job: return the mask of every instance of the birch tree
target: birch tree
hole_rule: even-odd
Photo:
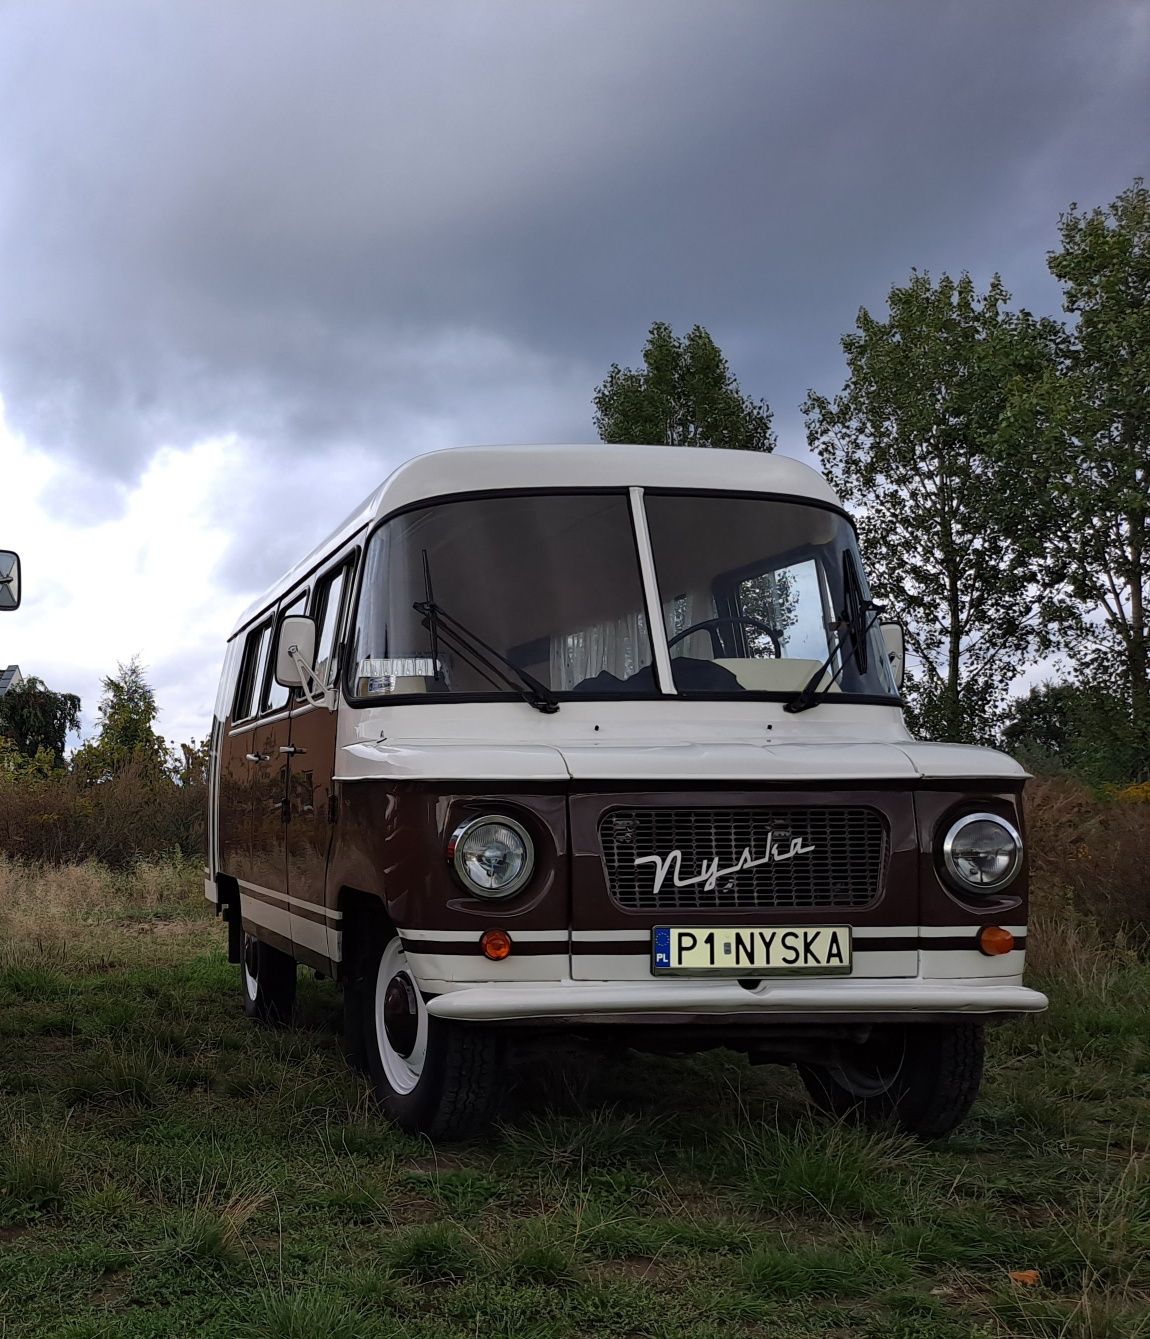
[[[1060,219],[1061,248],[1047,256],[1050,270],[1063,286],[1065,311],[1074,318],[1062,376],[1045,384],[1050,450],[1046,462],[1056,502],[1057,554],[1076,597],[1101,617],[1087,617],[1091,651],[1086,668],[1091,677],[1120,689],[1129,704],[1130,727],[1139,752],[1138,772],[1150,776],[1150,636],[1146,622],[1150,605],[1150,191],[1140,178],[1106,207],[1081,212],[1075,203]]]
[[[997,275],[981,295],[968,275],[938,278],[912,271],[909,283],[891,288],[885,318],[860,309],[855,330],[841,339],[849,374],[843,389],[832,398],[811,391],[804,405],[809,445],[839,493],[854,509],[876,597],[906,623],[911,657],[905,691],[912,725],[926,737],[976,742],[989,741],[1009,685],[1026,665],[1052,645],[1063,608],[1052,586],[1046,557],[1047,494],[1035,481],[1030,437],[1037,408],[1026,392],[1055,373],[1062,332],[1059,323],[1009,310],[1010,297]]]

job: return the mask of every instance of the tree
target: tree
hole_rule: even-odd
[[[1139,178],[1107,207],[1081,213],[1075,203],[1060,219],[1061,249],[1048,254],[1049,269],[1064,287],[1064,309],[1076,318],[1062,376],[1045,383],[1043,402],[1049,424],[1047,468],[1056,502],[1056,547],[1074,595],[1104,618],[1089,621],[1092,669],[1128,686],[1131,725],[1141,756],[1139,771],[1150,776],[1150,633],[1146,622],[1150,600],[1150,191]]]
[[[1048,682],[1035,687],[1026,695],[1012,700],[1006,712],[1002,736],[1004,746],[1033,770],[1067,772],[1085,779],[1095,785],[1128,783],[1135,760],[1126,705],[1113,684],[1078,678],[1068,682]]]
[[[885,321],[860,310],[855,331],[842,338],[850,378],[833,400],[811,391],[804,405],[809,444],[842,497],[854,505],[877,596],[905,621],[912,660],[905,689],[912,725],[927,737],[986,742],[1010,682],[1034,655],[1050,646],[1062,607],[1053,597],[1043,556],[1043,523],[1034,513],[1042,495],[1025,468],[1031,458],[1023,448],[1035,410],[1021,392],[1051,374],[1063,334],[1059,323],[1008,310],[1009,295],[996,275],[981,296],[968,275],[937,280],[913,270],[908,284],[891,288]]]
[[[62,763],[68,731],[79,729],[80,698],[74,694],[53,692],[42,681],[32,675],[0,697],[0,736],[9,739],[17,751],[26,758],[34,758],[41,750],[49,754],[55,767]]]
[[[594,395],[596,429],[602,441],[772,451],[776,443],[771,429],[772,413],[764,400],[756,401],[744,396],[723,355],[707,331],[696,324],[684,338],[677,338],[668,323],[656,322],[650,327],[641,369],[621,368],[615,363]]]
[[[98,711],[99,731],[96,739],[85,744],[77,752],[73,760],[76,770],[91,780],[102,780],[123,771],[130,763],[147,770],[166,771],[168,764],[168,753],[165,741],[152,729],[158,712],[154,692],[147,682],[143,669],[135,656],[127,665],[119,664],[117,675],[102,680],[103,694]]]

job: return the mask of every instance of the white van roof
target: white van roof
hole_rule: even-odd
[[[232,632],[233,637],[305,577],[316,566],[376,520],[418,502],[453,494],[516,489],[612,488],[637,486],[698,490],[725,490],[782,494],[840,506],[839,499],[820,473],[792,457],[763,452],[597,443],[586,445],[534,445],[461,447],[419,455],[400,465],[323,541],[258,598],[242,615]]]

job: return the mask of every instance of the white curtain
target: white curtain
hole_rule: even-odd
[[[696,622],[714,617],[713,603],[707,594],[689,591],[663,603],[663,614],[668,640]],[[670,650],[672,658],[684,656],[700,659],[711,659],[713,654],[710,632],[700,631],[675,644]]]
[[[571,691],[575,686],[605,670],[621,680],[627,679],[648,661],[648,641],[643,614],[634,614],[572,633],[551,637],[550,655],[551,687],[557,691]]]

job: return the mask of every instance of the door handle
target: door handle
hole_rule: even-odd
[[[244,758],[251,763],[262,763],[270,760],[270,755],[256,752],[258,753],[247,753]]]
[[[306,754],[307,749],[296,746],[288,745],[279,747],[279,753],[291,756]]]

